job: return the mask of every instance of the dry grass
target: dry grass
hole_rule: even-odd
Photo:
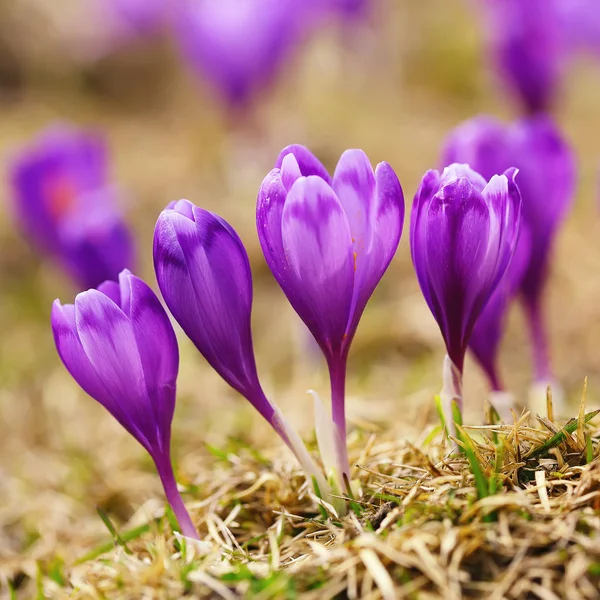
[[[22,561],[2,573],[15,586],[38,591],[38,598],[176,598],[185,594],[195,598],[337,598],[408,598],[431,599],[489,598],[594,599],[600,597],[600,428],[585,422],[582,404],[580,415],[562,426],[547,418],[538,418],[532,427],[530,413],[523,413],[513,424],[466,427],[464,441],[474,452],[484,479],[476,482],[470,462],[443,439],[438,426],[412,442],[397,440],[393,434],[356,429],[351,436],[354,494],[348,516],[340,518],[313,494],[289,458],[278,456],[278,448],[265,455],[237,448],[235,453],[213,450],[212,466],[200,474],[185,496],[203,539],[201,543],[186,542],[170,533],[169,519],[155,503],[139,511],[148,521],[114,536],[113,543],[95,548],[69,565],[50,555],[38,562]]]

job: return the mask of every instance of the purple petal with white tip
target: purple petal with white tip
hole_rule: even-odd
[[[282,217],[282,239],[289,267],[287,286],[293,289],[295,295],[287,297],[322,347],[328,349],[338,346],[344,337],[349,316],[353,288],[354,266],[350,228],[343,208],[335,194],[322,178],[311,176],[296,180],[286,199]]]
[[[284,148],[280,153],[275,164],[275,168],[282,168],[283,162],[287,155],[292,154],[298,164],[301,175],[306,177],[311,175],[315,175],[323,179],[329,184],[331,184],[331,178],[327,170],[308,148],[299,144],[293,144]]]

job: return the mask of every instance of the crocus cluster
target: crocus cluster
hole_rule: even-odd
[[[456,161],[464,161],[487,178],[512,166],[519,168],[517,183],[522,195],[524,224],[515,255],[504,282],[490,303],[490,308],[479,318],[471,346],[477,358],[486,371],[493,389],[503,389],[496,367],[498,346],[508,299],[519,291],[523,299],[531,332],[534,355],[534,378],[545,386],[553,380],[543,319],[543,292],[547,278],[552,248],[555,238],[572,202],[575,182],[575,163],[572,151],[551,119],[541,116],[522,119],[512,124],[505,124],[491,117],[479,116],[460,125],[448,136],[442,159],[444,164]]]
[[[9,168],[9,177],[12,187],[14,214],[21,230],[31,243],[41,254],[50,256],[63,266],[81,290],[95,287],[107,280],[116,280],[121,269],[133,266],[133,245],[130,233],[116,205],[117,190],[108,181],[108,157],[105,143],[99,135],[64,125],[49,128],[15,156]]]
[[[259,188],[256,211],[257,232],[267,264],[289,301],[320,347],[329,369],[331,389],[331,417],[314,391],[317,437],[325,474],[316,464],[291,424],[262,388],[256,366],[251,329],[252,279],[249,259],[240,237],[224,219],[185,200],[171,203],[158,217],[154,235],[154,265],[159,286],[169,310],[204,358],[229,385],[247,399],[289,447],[322,497],[343,513],[339,497],[350,483],[346,442],[345,387],[347,357],[363,311],[397,250],[403,228],[404,203],[401,185],[392,168],[383,161],[374,169],[362,150],[348,150],[341,155],[333,176],[305,146],[286,146]],[[507,303],[518,288],[535,308],[546,272],[549,243],[564,210],[565,194],[572,188],[562,144],[547,120],[533,119],[506,129],[495,121],[481,120],[461,126],[449,139],[446,156],[462,156],[479,170],[457,161],[440,171],[427,171],[413,201],[410,230],[411,254],[423,295],[440,328],[447,352],[441,397],[450,433],[454,428],[454,406],[462,408],[462,380],[465,356],[470,345],[488,374],[494,390],[502,389],[495,362]],[[76,297],[74,305],[53,304],[52,325],[60,357],[81,387],[104,406],[151,455],[185,536],[197,535],[177,490],[170,459],[170,428],[174,410],[178,357],[177,341],[167,315],[149,286],[125,270],[118,281],[108,281]],[[514,158],[524,173],[511,166],[497,175],[497,166]],[[552,172],[553,188],[545,187],[548,169]]]
[[[442,404],[448,425],[453,423],[452,406],[454,402],[462,410],[462,378],[465,355],[477,320],[502,279],[509,265],[517,243],[522,208],[521,195],[515,182],[516,170],[511,168],[500,175],[495,175],[488,181],[464,164],[451,164],[441,174],[434,170],[426,172],[414,199],[411,216],[411,254],[421,289],[429,307],[439,326],[446,346],[447,354],[444,364],[444,387],[441,394]]]
[[[229,385],[246,398],[287,444],[321,495],[343,512],[345,508],[336,497],[349,483],[344,402],[346,365],[350,345],[367,302],[396,251],[402,229],[404,210],[402,190],[395,174],[387,163],[380,163],[374,171],[364,152],[354,149],[343,153],[333,177],[305,147],[292,145],[282,152],[275,167],[265,179],[258,194],[257,217],[259,236],[268,264],[282,289],[319,344],[327,360],[331,375],[333,420],[315,395],[317,436],[327,477],[317,466],[298,435],[277,406],[266,397],[258,377],[251,334],[252,283],[250,265],[245,248],[233,228],[220,217],[183,200],[171,203],[159,216],[154,235],[154,263],[158,283],[169,310],[206,360]],[[170,428],[175,402],[175,384],[178,362],[177,343],[165,312],[147,285],[126,271],[121,274],[119,284],[109,281],[77,296],[74,305],[54,304],[52,324],[58,351],[67,368],[82,388],[103,405],[142,445],[154,459],[167,496],[186,536],[196,535],[177,491],[169,455]]]

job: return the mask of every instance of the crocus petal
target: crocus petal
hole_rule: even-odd
[[[143,368],[138,351],[136,341],[131,322],[118,306],[104,294],[96,290],[89,290],[78,295],[75,300],[75,323],[83,349],[98,377],[103,383],[111,397],[116,401],[121,402],[130,422],[134,424],[150,442],[156,439],[156,425],[153,411],[148,398]]]
[[[145,282],[125,270],[120,274],[121,308],[131,322],[144,374],[144,379],[156,422],[161,425],[160,431],[169,434],[175,406],[175,393],[179,362],[178,346],[174,330],[166,313],[155,294]],[[168,436],[161,440],[164,448],[168,448]]]
[[[341,156],[334,173],[332,187],[344,210],[348,221],[353,242],[353,247],[356,257],[356,270],[358,274],[361,270],[360,259],[366,255],[370,246],[374,235],[371,220],[372,204],[376,202],[375,193],[375,179],[372,167],[365,153],[361,150],[347,150]]]
[[[108,297],[119,306],[121,303],[121,292],[119,284],[116,281],[108,280],[100,284],[97,289]]]
[[[479,192],[463,177],[449,182],[433,198],[428,209],[425,239],[428,266],[427,270],[434,314],[441,328],[451,360],[462,372],[462,363],[468,340],[476,319],[490,294],[489,268],[484,262],[487,254],[490,225],[489,209]]]
[[[339,160],[333,179],[333,188],[343,207],[349,223],[353,244],[355,271],[354,289],[350,319],[347,330],[348,338],[352,337],[367,302],[388,266],[397,248],[400,238],[404,214],[403,196],[399,181],[390,166],[385,163],[378,165],[376,178],[370,163],[364,152],[360,150],[347,150]]]
[[[482,195],[490,208],[490,244],[488,244],[488,259],[490,266],[495,255],[494,267],[495,273],[492,285],[494,289],[503,276],[511,260],[517,243],[522,209],[521,194],[515,182],[515,178],[518,172],[515,168],[510,168],[502,176],[494,175],[483,191]]]
[[[477,191],[482,192],[487,184],[486,180],[476,171],[471,168],[468,164],[460,163],[454,163],[445,167],[441,176],[442,184],[461,178],[466,178]]]
[[[266,260],[269,267],[280,286],[285,287],[286,277],[288,273],[287,259],[284,250],[281,229],[281,224],[284,204],[286,200],[287,192],[281,178],[281,173],[279,169],[273,169],[265,178],[260,187],[257,199],[256,218],[256,223],[259,240]]]
[[[284,148],[280,153],[275,164],[275,168],[281,168],[285,157],[289,154],[293,154],[299,166],[301,174],[306,177],[311,175],[315,175],[323,179],[331,185],[331,178],[327,170],[317,158],[311,153],[309,149],[302,145],[297,144],[293,144]]]
[[[248,258],[240,239],[230,226],[218,216],[193,206],[194,221],[174,210],[163,211],[158,220],[155,232],[154,256],[157,279],[167,305],[184,330],[214,369],[233,387],[245,395],[256,389],[258,384],[251,337],[250,320],[252,297],[251,276]]]
[[[411,212],[410,239],[411,255],[419,284],[425,299],[434,316],[437,310],[434,305],[427,274],[428,266],[426,249],[427,214],[433,195],[438,191],[440,183],[440,173],[435,170],[430,170],[425,173],[414,199]]]
[[[323,349],[328,351],[338,348],[344,337],[348,320],[353,288],[354,266],[351,233],[346,216],[338,198],[324,180],[315,175],[297,180],[288,194],[282,217],[282,237],[290,271],[289,285],[294,287],[294,296],[288,298]]]
[[[53,302],[51,319],[53,332],[59,355],[69,372],[86,393],[93,397],[108,408],[112,408],[112,398],[101,381],[85,353],[78,336],[75,321],[75,307],[71,304],[62,305],[58,299]]]
[[[280,169],[282,182],[287,191],[289,191],[296,180],[302,176],[298,163],[294,155],[290,153],[283,158]]]
[[[52,329],[56,345],[60,358],[71,375],[83,390],[107,409],[125,429],[137,439],[147,450],[151,450],[151,445],[145,435],[132,420],[126,409],[126,404],[122,398],[114,396],[97,373],[84,350],[77,332],[75,317],[75,306],[70,304],[62,305],[55,299],[52,309]]]

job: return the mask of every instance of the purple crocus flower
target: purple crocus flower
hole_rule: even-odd
[[[500,74],[507,85],[518,97],[525,110],[530,113],[546,111],[553,105],[561,76],[566,55],[565,40],[557,0],[486,0],[484,4],[488,11],[488,34],[490,38],[491,50]]]
[[[516,169],[509,169],[502,175],[494,175],[487,184],[485,179],[466,165],[452,164],[444,169],[443,173],[433,170],[426,172],[414,199],[411,215],[411,254],[421,289],[430,309],[438,324],[445,342],[448,358],[445,364],[445,389],[442,399],[448,422],[452,424],[451,405],[453,400],[462,408],[462,377],[465,354],[476,322],[505,273],[513,254],[517,242],[521,212],[521,196],[514,180]]]
[[[333,421],[339,433],[339,473],[347,473],[345,407],[345,374],[348,353],[361,316],[369,299],[394,255],[400,239],[404,215],[403,193],[396,174],[387,163],[380,163],[374,171],[365,153],[360,150],[348,150],[342,154],[332,179],[320,162],[305,147],[295,145],[286,147],[280,154],[275,167],[262,182],[257,201],[257,226],[260,243],[268,265],[293,307],[311,332],[325,356],[330,371]]]
[[[99,135],[66,126],[56,126],[43,133],[14,159],[10,168],[10,178],[14,199],[14,212],[21,230],[40,253],[50,255],[64,267],[82,289],[94,288],[107,279],[115,280],[122,269],[133,264],[133,245],[130,233],[115,205],[116,190],[108,184],[108,162],[106,146]]]
[[[305,26],[303,12],[298,9],[298,0],[218,0],[181,0],[173,14],[175,30],[181,49],[190,66],[211,84],[222,98],[233,108],[245,108],[255,96],[269,86],[295,47]]]
[[[315,477],[323,494],[327,494],[327,484],[295,431],[285,419],[280,411],[265,395],[258,378],[253,347],[251,328],[252,284],[249,259],[242,242],[231,226],[219,216],[197,207],[186,199],[169,205],[159,216],[154,233],[154,262],[157,280],[167,306],[184,331],[207,361],[226,382],[248,400],[289,446],[310,478]]]
[[[523,217],[530,236],[530,257],[520,285],[520,289],[527,311],[534,351],[534,373],[536,381],[546,383],[552,380],[545,329],[542,316],[542,295],[547,278],[550,255],[556,234],[567,213],[573,198],[576,173],[575,163],[572,151],[551,119],[545,115],[525,118],[508,125],[490,117],[480,116],[459,125],[449,137],[443,155],[443,162],[465,161],[487,178],[512,166],[519,169],[518,184],[523,200]]]
[[[186,334],[209,363],[230,386],[246,397],[267,421],[273,425],[274,409],[266,397],[259,382],[254,356],[251,329],[252,282],[249,260],[242,242],[231,226],[219,216],[197,207],[187,200],[180,200],[169,205],[159,216],[154,234],[154,262],[157,280],[167,306]]]
[[[171,463],[170,450],[171,426],[175,405],[179,355],[176,337],[168,317],[153,291],[140,279],[125,270],[119,275],[119,283],[107,280],[97,288],[77,294],[74,304],[62,304],[56,299],[52,309],[52,329],[59,356],[74,379],[85,391],[108,410],[115,418],[149,453],[154,461],[168,500],[186,537],[199,538],[178,491]]]

